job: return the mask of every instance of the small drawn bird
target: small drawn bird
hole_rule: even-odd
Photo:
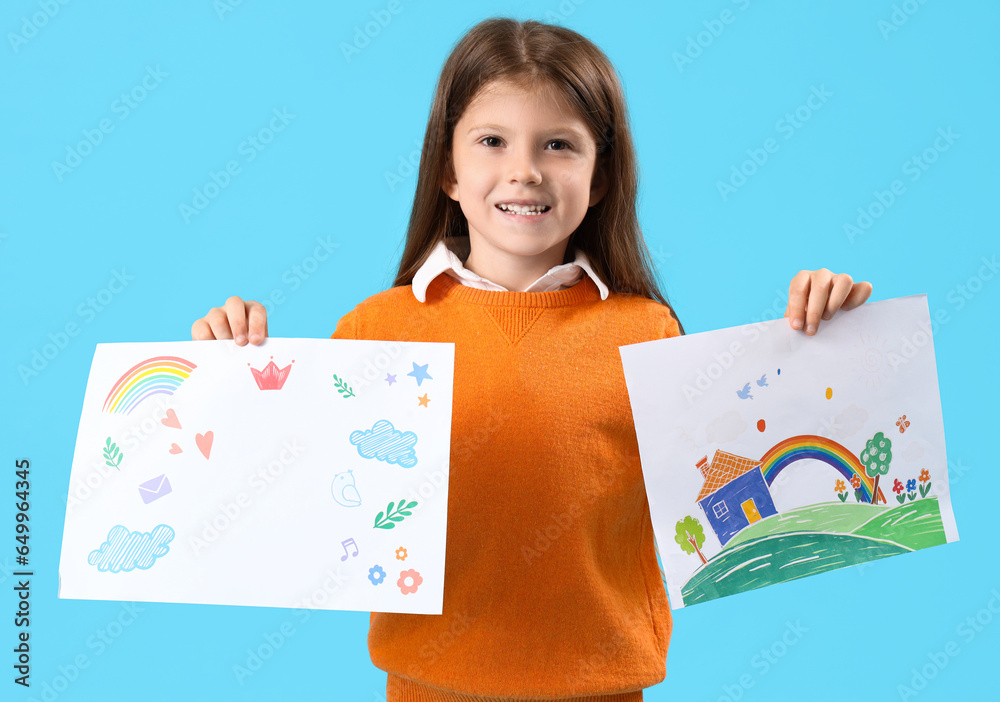
[[[742,390],[738,390],[736,393],[740,399],[753,399],[753,396],[749,394],[750,392],[750,384],[749,382],[745,384]]]
[[[762,375],[760,379],[756,380],[756,384],[761,387],[768,386],[768,384],[766,380],[766,373]]]
[[[334,500],[339,504],[346,507],[355,507],[361,505],[361,499],[355,484],[355,480],[352,471],[348,470],[349,471],[336,474],[333,481],[331,490]]]

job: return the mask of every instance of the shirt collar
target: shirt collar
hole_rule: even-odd
[[[508,291],[506,288],[484,278],[467,269],[463,264],[470,252],[470,236],[448,237],[438,242],[425,262],[415,273],[412,282],[412,291],[418,301],[425,302],[427,286],[441,274],[446,273],[462,282],[467,281],[476,287],[499,291]],[[524,290],[524,292],[542,292],[556,290],[573,285],[585,274],[589,275],[600,291],[602,301],[608,298],[609,289],[593,269],[586,254],[581,249],[575,248],[575,259],[571,262],[558,265],[553,267]]]

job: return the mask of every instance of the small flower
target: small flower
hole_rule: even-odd
[[[919,479],[922,482],[926,482],[930,480],[930,475],[928,469],[923,469],[920,474]]]
[[[397,560],[404,561],[407,557],[408,554],[406,549],[403,547],[399,547],[395,552],[395,556]]]
[[[856,489],[860,488],[861,480],[859,476],[856,474],[852,476],[850,481],[853,487]]]
[[[903,484],[897,479],[895,479],[893,489],[897,494],[903,492],[904,488]]]
[[[419,586],[424,581],[419,572],[413,569],[409,569],[401,572],[397,584],[400,588],[403,595],[416,593]],[[411,579],[413,584],[409,585],[406,584],[407,579]]]
[[[839,493],[846,490],[846,485],[843,480],[837,479],[835,486],[835,491]]]
[[[906,490],[911,492],[916,490],[916,480],[914,479],[909,479],[906,484]]]
[[[377,564],[369,569],[369,574],[368,578],[372,584],[377,586],[383,582],[386,577],[386,572]]]

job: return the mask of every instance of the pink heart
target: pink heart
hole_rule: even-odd
[[[199,449],[205,457],[208,460],[214,438],[213,431],[208,431],[204,434],[196,433],[196,443]]]
[[[181,425],[174,410],[172,408],[167,410],[167,416],[161,419],[160,422],[166,426],[180,429]]]
[[[176,443],[172,443],[170,450],[169,448],[169,453],[174,454],[178,454],[182,452],[182,449]]]

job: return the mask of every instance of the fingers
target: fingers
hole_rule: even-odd
[[[854,309],[867,301],[872,293],[873,287],[870,282],[864,281],[859,283],[854,284],[844,303],[841,305],[841,309],[846,310]]]
[[[827,269],[821,269],[812,273],[808,300],[805,315],[805,333],[812,336],[817,332],[820,320],[826,308],[835,275]]]
[[[840,310],[849,310],[858,307],[868,299],[872,291],[872,285],[868,282],[855,283],[849,274],[834,274],[826,268],[815,271],[802,270],[793,278],[789,288],[789,299],[785,314],[794,330],[804,328],[807,335],[816,335],[821,320],[829,320]]]
[[[262,344],[268,334],[266,310],[262,304],[252,301],[245,301],[236,295],[228,298],[224,306],[212,308],[205,316],[193,323],[191,330],[193,340],[234,339],[237,345],[244,345],[249,341],[256,345]]]
[[[239,296],[232,296],[227,299],[224,307],[228,323],[228,330],[229,336],[216,338],[231,338],[235,339],[237,345],[245,345],[247,342],[247,305]]]
[[[267,335],[266,316],[266,310],[262,304],[251,301],[247,301],[246,305],[249,324],[249,339],[251,343],[256,344],[262,343]]]
[[[792,278],[789,289],[789,297],[785,316],[789,318],[791,326],[795,329],[802,329],[805,318],[805,311],[811,283],[810,271],[802,270]]]

